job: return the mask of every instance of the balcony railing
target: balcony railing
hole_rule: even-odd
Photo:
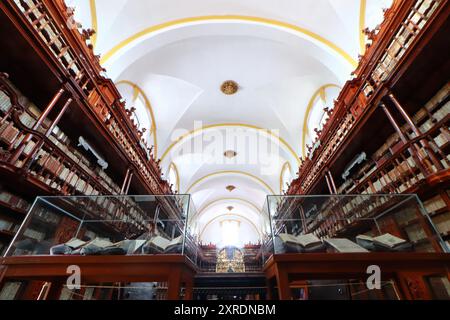
[[[310,149],[308,156],[303,162],[299,171],[299,178],[290,187],[287,194],[308,193],[317,180],[321,178],[321,173],[325,163],[334,157],[336,152],[361,118],[366,110],[377,107],[380,99],[386,94],[383,84],[396,74],[395,71],[406,55],[414,49],[414,43],[440,7],[444,5],[445,1],[435,0],[416,0],[418,1],[401,2],[393,3],[402,8],[398,11],[406,12],[404,19],[400,21],[395,15],[392,8],[387,10],[385,14],[385,20],[381,25],[378,32],[373,38],[373,42],[361,60],[355,73],[359,76],[345,85],[329,118],[318,138],[320,144],[317,149]]]
[[[173,193],[167,182],[161,179],[161,169],[151,154],[151,148],[146,147],[142,140],[142,132],[139,131],[126,112],[123,104],[119,102],[120,96],[114,92],[108,92],[108,98],[104,91],[112,91],[104,86],[100,87],[98,81],[104,79],[89,65],[88,60],[96,59],[90,52],[85,43],[81,43],[79,33],[72,38],[78,39],[78,45],[84,46],[86,50],[76,50],[67,37],[67,33],[78,33],[78,31],[69,29],[66,25],[67,20],[62,27],[55,18],[56,13],[49,9],[43,0],[14,0],[15,5],[19,11],[23,15],[38,38],[42,41],[43,47],[48,47],[56,61],[71,80],[74,87],[81,98],[80,101],[87,102],[88,109],[93,111],[96,117],[108,133],[113,141],[118,144],[120,148],[137,169],[136,174],[142,177],[151,193],[158,194]]]
[[[420,252],[449,252],[449,248],[443,240],[434,224],[416,195],[408,194],[391,194],[381,195],[309,195],[287,196],[268,196],[263,214],[265,225],[263,229],[264,256],[266,260],[272,253],[290,253],[339,252],[343,253],[354,252],[364,252],[368,253],[376,251],[397,252],[401,251]],[[383,239],[391,239],[387,242],[397,243],[399,247],[385,243]],[[291,204],[280,209],[279,203]]]

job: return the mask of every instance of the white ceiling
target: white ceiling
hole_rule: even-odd
[[[204,242],[220,242],[220,222],[228,219],[240,220],[243,235],[242,243],[258,241],[261,224],[259,210],[263,207],[266,195],[280,192],[280,185],[290,180],[288,174],[280,181],[282,168],[291,167],[290,174],[295,176],[298,166],[298,158],[304,151],[304,144],[314,139],[313,132],[322,118],[322,106],[331,107],[340,87],[348,80],[365,43],[360,31],[365,26],[374,27],[382,18],[382,8],[390,6],[390,0],[147,0],[66,0],[67,4],[76,6],[76,18],[84,27],[98,30],[92,41],[109,76],[117,83],[123,81],[118,87],[129,105],[137,108],[137,117],[148,117],[138,121],[145,126],[151,125],[154,116],[156,131],[147,130],[147,142],[157,145],[157,157],[162,159],[162,165],[167,177],[170,164],[174,163],[179,176],[179,193],[191,193],[199,213],[193,221]],[[236,95],[227,96],[220,91],[220,85],[226,80],[234,80],[240,85]],[[239,155],[230,162],[222,156],[225,150],[234,150]],[[231,192],[224,188],[229,184],[237,188]],[[231,213],[226,209],[228,205],[234,207]],[[236,142],[234,137],[240,137],[242,141]]]

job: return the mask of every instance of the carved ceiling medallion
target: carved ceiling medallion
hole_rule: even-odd
[[[232,150],[228,150],[224,152],[224,155],[225,157],[230,159],[235,157],[237,156],[237,152]]]
[[[235,81],[231,80],[226,80],[221,86],[221,91],[226,95],[231,95],[235,94],[238,90],[239,89],[239,85]]]
[[[236,189],[236,187],[232,185],[228,185],[227,187],[226,185],[226,189],[230,192],[231,192]]]

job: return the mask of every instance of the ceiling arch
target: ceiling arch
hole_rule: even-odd
[[[228,171],[223,171],[215,172],[211,173],[200,178],[195,181],[187,188],[185,193],[188,194],[198,185],[208,179],[212,177],[215,177],[225,175],[238,175],[246,177],[251,179],[255,181],[262,186],[268,191],[272,194],[275,194],[274,190],[263,180],[260,178],[252,174],[246,172],[234,170],[226,170]]]
[[[210,23],[216,21],[227,21],[231,22],[236,21],[247,23],[255,23],[265,25],[273,28],[284,29],[298,34],[311,40],[319,43],[335,53],[356,69],[357,61],[352,58],[351,55],[346,52],[341,48],[329,40],[310,30],[285,22],[267,18],[250,16],[236,15],[213,15],[209,16],[201,16],[184,18],[175,20],[152,26],[138,32],[117,44],[101,57],[101,63],[105,64],[122,49],[136,41],[155,32],[162,32],[166,29],[169,30],[174,27],[179,27],[197,23]]]
[[[210,129],[225,127],[240,127],[255,130],[262,133],[267,134],[270,138],[278,140],[289,152],[293,157],[298,165],[300,162],[298,156],[290,144],[286,142],[283,138],[275,134],[271,130],[259,127],[254,125],[238,123],[221,123],[219,124],[208,125],[201,127],[203,128],[194,129],[182,135],[175,139],[164,152],[161,157],[162,162],[168,155],[171,150],[179,144],[189,138],[195,135],[206,131]]]
[[[232,214],[222,214],[218,215],[211,220],[203,226],[199,234],[199,237],[202,238],[203,234],[210,225],[221,218],[226,217],[230,217],[231,220],[234,217],[238,217],[244,220],[250,224],[253,228],[256,234],[261,235],[261,230],[255,224],[255,223],[243,215],[242,215],[234,213]]]
[[[90,40],[96,54],[103,54],[100,61],[107,70],[108,76],[121,85],[127,85],[140,93],[139,108],[146,106],[154,125],[154,155],[161,158],[163,170],[177,171],[179,189],[191,192],[194,205],[199,208],[201,225],[212,220],[230,205],[251,220],[258,220],[267,194],[274,194],[288,178],[287,167],[293,175],[300,162],[299,155],[305,156],[305,146],[313,138],[312,128],[320,127],[323,117],[319,99],[325,91],[333,94],[346,81],[357,64],[358,54],[364,53],[366,38],[362,31],[366,26],[372,28],[378,23],[376,17],[391,0],[368,1],[364,0],[284,0],[280,2],[272,0],[217,0],[213,2],[201,0],[172,0],[170,7],[165,0],[115,0],[112,6],[110,0],[66,0],[68,4],[77,6],[75,19],[80,18],[85,28],[90,27],[98,31]],[[221,132],[232,132],[234,127],[245,135],[256,132],[266,145],[275,146],[275,152],[270,148],[258,149],[258,159],[254,162],[243,163],[248,147],[226,142],[218,154],[219,161],[213,163],[205,160],[217,151],[188,149],[199,135],[212,136],[214,128]],[[233,80],[240,85],[236,95],[224,95],[219,86],[226,80]],[[226,151],[233,151],[237,154],[227,163]],[[238,187],[231,194],[225,187],[232,184]],[[209,232],[221,231],[215,225]],[[202,125],[196,128],[195,121],[201,121]],[[146,127],[148,121],[137,121]]]
[[[92,36],[91,38],[93,47],[95,48],[97,40],[98,32],[99,28],[98,30],[97,11],[96,4],[95,0],[89,0],[90,11],[91,15],[91,26],[92,28],[95,32]]]
[[[365,51],[365,35],[363,31],[366,25],[365,20],[366,12],[367,0],[360,0],[360,4],[359,23],[359,28],[358,32],[359,32],[360,52],[361,56]]]
[[[199,215],[208,208],[213,205],[222,202],[234,203],[235,202],[242,202],[250,206],[258,212],[262,211],[261,210],[257,205],[250,201],[242,198],[238,198],[228,197],[230,198],[224,197],[220,197],[222,198],[219,198],[209,202],[198,209],[197,214]]]

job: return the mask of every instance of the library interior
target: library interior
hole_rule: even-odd
[[[0,1],[0,141],[0,300],[450,300],[450,5],[448,0],[145,0],[4,0]]]

